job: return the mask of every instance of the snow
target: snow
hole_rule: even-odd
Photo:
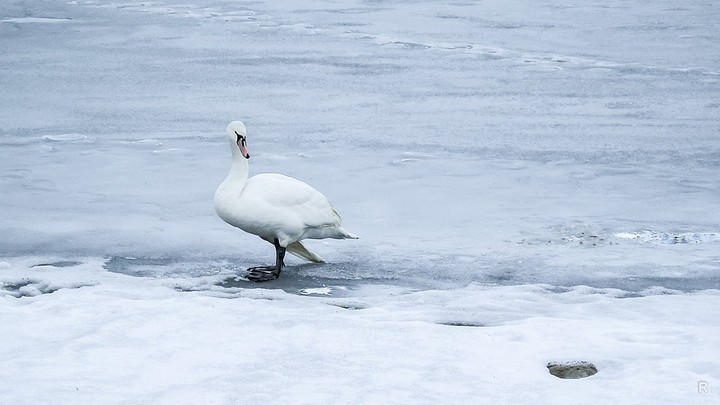
[[[539,2],[325,1],[91,1],[0,3],[0,277],[0,403],[540,403],[597,402],[620,403],[715,403],[720,397],[717,314],[720,285],[720,102],[719,8],[702,1],[634,3],[618,1]],[[267,264],[274,258],[269,244],[227,226],[213,213],[212,196],[231,164],[223,129],[236,118],[247,124],[252,173],[274,171],[301,178],[329,197],[359,241],[309,241],[308,246],[331,263],[310,265],[292,257],[279,281],[250,285],[242,276],[246,267]],[[599,373],[581,380],[561,380],[548,373],[548,362],[593,362]]]
[[[720,291],[647,293],[629,299],[626,291],[583,287],[560,289],[546,285],[492,286],[473,284],[458,289],[413,291],[366,286],[351,297],[308,297],[272,289],[228,289],[213,285],[195,292],[181,292],[187,277],[139,278],[105,272],[100,261],[87,260],[65,272],[54,266],[24,267],[23,262],[4,263],[3,276],[17,278],[31,274],[36,283],[58,288],[54,293],[22,298],[4,297],[3,306],[3,403],[184,403],[437,402],[555,402],[620,400],[635,403],[653,401],[711,402],[713,397],[696,393],[696,382],[717,379],[717,363],[712,357],[718,340],[714,321]],[[572,384],[548,375],[547,362],[590,358],[600,371],[594,377]]]

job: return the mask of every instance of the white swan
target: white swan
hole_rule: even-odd
[[[219,186],[214,197],[214,204],[217,215],[231,225],[258,236],[274,245],[276,250],[276,262],[274,266],[254,267],[248,269],[249,273],[248,278],[254,281],[265,281],[277,279],[284,265],[284,256],[286,251],[310,261],[323,263],[321,258],[303,246],[301,239],[357,239],[358,237],[345,230],[341,225],[341,218],[324,195],[307,184],[294,178],[274,173],[259,174],[248,178],[248,161],[250,157],[247,147],[246,129],[242,121],[232,121],[227,128],[227,135],[232,153],[233,161],[229,175]]]

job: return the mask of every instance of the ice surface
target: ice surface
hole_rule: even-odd
[[[624,403],[662,401],[707,403],[718,399],[717,388],[707,395],[697,393],[698,380],[719,388],[716,314],[720,284],[720,37],[720,10],[711,2],[579,2],[290,1],[89,1],[4,2],[0,4],[0,331],[1,403],[92,403],[378,402],[386,393],[391,402],[561,402],[582,398]],[[272,285],[248,284],[242,270],[273,261],[271,245],[227,226],[213,214],[212,194],[229,169],[230,158],[223,130],[235,118],[247,123],[252,173],[274,171],[298,177],[324,192],[343,215],[345,228],[363,237],[357,241],[309,241],[307,245],[331,263],[318,266],[290,258],[284,275]],[[547,362],[592,361],[599,373],[572,386],[547,374]]]

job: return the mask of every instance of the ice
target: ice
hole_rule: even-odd
[[[695,243],[713,243],[720,242],[720,234],[713,232],[683,232],[671,233],[645,230],[637,232],[619,232],[614,235],[616,238],[621,239],[635,240],[646,243],[678,244]]]
[[[306,295],[329,295],[332,293],[333,289],[332,287],[320,287],[318,288],[309,288],[300,290],[300,293]]]
[[[12,23],[16,24],[29,23],[59,23],[68,21],[72,20],[69,18],[65,18],[43,17],[16,17],[14,18],[9,18],[1,20],[0,19],[0,23]]]
[[[7,1],[0,5],[0,312],[0,403],[226,403],[249,402],[537,403],[579,401],[708,403],[718,399],[717,297],[720,286],[720,102],[719,9],[710,3],[584,1],[565,4],[524,1],[503,2],[227,1]],[[223,131],[229,121],[239,119],[247,124],[252,173],[280,172],[308,182],[328,197],[359,241],[307,241],[329,264],[308,264],[291,257],[280,279],[270,284],[248,283],[243,270],[273,261],[272,246],[226,225],[213,212],[212,195],[229,170],[230,157]],[[593,362],[599,374],[578,381],[561,381],[548,373],[547,363]],[[712,388],[708,394],[697,392],[703,381]]]

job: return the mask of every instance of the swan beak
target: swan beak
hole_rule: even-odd
[[[245,137],[244,137],[236,133],[237,137],[236,143],[238,146],[241,153],[246,159],[250,158],[249,152],[247,146]]]
[[[246,159],[250,159],[250,155],[248,150],[245,144],[244,139],[241,144],[239,146],[241,153]]]

